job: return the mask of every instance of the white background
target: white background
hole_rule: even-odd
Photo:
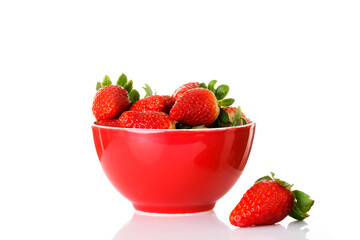
[[[238,239],[242,238],[261,239],[291,239],[279,236],[291,220],[287,219],[279,225],[268,228],[237,229],[229,224],[228,215],[244,193],[257,178],[274,171],[278,177],[295,184],[294,188],[308,192],[316,201],[304,228],[296,228],[298,232],[310,231],[295,239],[354,239],[359,214],[358,201],[358,173],[360,129],[359,125],[360,35],[360,3],[355,1],[136,1],[0,1],[0,80],[1,129],[0,194],[0,239],[136,239],[143,230],[145,239],[151,239],[150,229],[160,230],[153,226],[142,228],[140,222],[132,221],[137,231],[124,227],[134,213],[132,205],[113,188],[103,173],[94,148],[90,126],[94,120],[91,109],[96,84],[107,73],[114,82],[122,72],[134,81],[134,86],[144,95],[141,88],[146,82],[162,94],[170,94],[181,84],[192,81],[208,82],[214,79],[231,86],[229,96],[236,99],[235,105],[241,105],[245,114],[258,124],[252,152],[244,173],[229,193],[218,201],[215,212],[219,221],[213,224],[226,226],[225,235],[210,235],[215,239]],[[182,231],[201,235],[201,231],[208,234],[206,227],[194,224],[194,228],[181,227]],[[172,227],[167,226],[162,234],[171,234]]]

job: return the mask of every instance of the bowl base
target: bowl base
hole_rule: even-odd
[[[203,205],[187,206],[153,206],[138,204],[133,203],[134,208],[138,211],[147,213],[164,214],[179,214],[196,213],[209,211],[213,209],[215,205],[215,203],[207,204]]]

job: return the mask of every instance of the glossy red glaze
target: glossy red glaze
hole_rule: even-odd
[[[135,209],[146,212],[165,213],[187,213],[211,210],[215,205],[216,201],[222,197],[236,182],[244,169],[251,150],[255,129],[255,122],[244,126],[212,129],[167,130],[133,129],[118,128],[93,125],[92,128],[96,150],[104,171],[110,181],[118,191],[131,201]]]

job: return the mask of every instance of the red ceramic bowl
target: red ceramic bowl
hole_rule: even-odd
[[[207,129],[169,130],[133,129],[118,128],[93,125],[92,129],[96,150],[103,169],[110,181],[121,194],[131,201],[136,210],[158,213],[188,213],[205,211],[213,209],[217,200],[221,198],[236,182],[243,171],[248,159],[251,150],[255,129],[255,122],[247,125],[235,127]]]

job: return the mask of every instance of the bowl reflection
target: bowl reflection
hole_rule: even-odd
[[[241,239],[252,240],[308,240],[309,229],[307,227],[307,223],[303,221],[295,221],[291,222],[287,225],[276,224],[267,226],[258,226],[242,228],[236,228],[232,229],[223,222],[218,219],[214,211],[191,214],[152,214],[139,212],[135,212],[131,220],[122,227],[116,235],[113,240],[161,240],[165,239],[186,240],[211,240],[215,239],[224,240],[237,240]]]
[[[114,240],[142,240],[146,239],[151,240],[174,239],[184,239],[188,240],[195,239],[200,240],[225,239],[229,239],[231,229],[218,219],[214,211],[205,212],[196,214],[162,215],[153,215],[136,212],[128,223],[124,225],[116,235]]]

